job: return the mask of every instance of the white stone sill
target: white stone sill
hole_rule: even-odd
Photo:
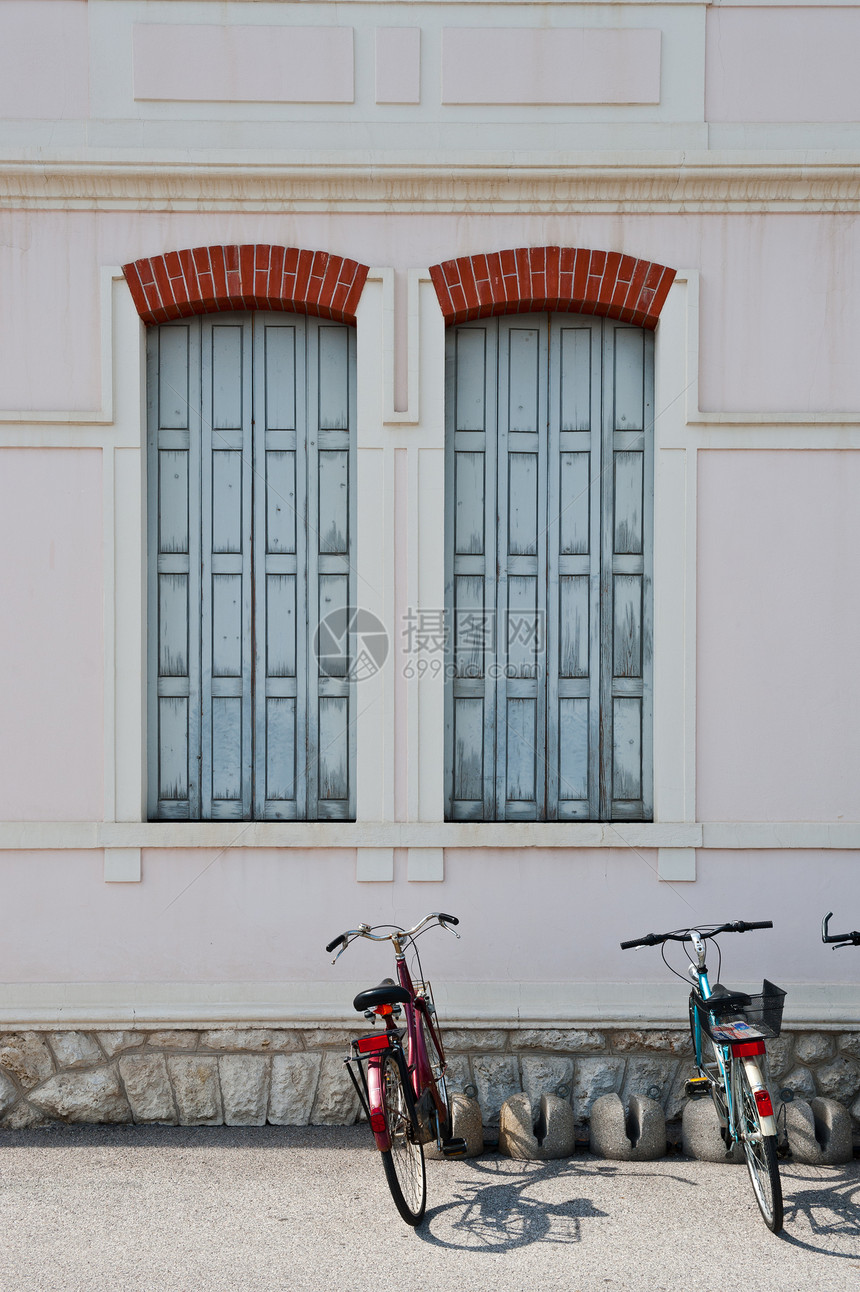
[[[0,850],[95,850],[105,848],[193,849],[262,848],[344,849],[367,848],[460,848],[464,849],[537,847],[544,848],[687,848],[725,850],[860,849],[860,822],[764,822],[542,823],[342,822],[23,822],[0,822]]]

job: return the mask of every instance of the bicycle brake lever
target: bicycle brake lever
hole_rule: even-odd
[[[333,966],[347,948],[349,944],[348,940],[344,942],[340,949],[331,961]]]
[[[461,936],[456,930],[451,927],[447,924],[440,920],[440,925],[449,932],[455,936],[459,940]]]

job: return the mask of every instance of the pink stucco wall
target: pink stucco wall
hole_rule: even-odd
[[[3,554],[3,612],[0,618],[0,820],[78,820],[103,818],[103,742],[102,491],[100,451],[91,450],[0,449],[0,550]]]
[[[53,0],[49,3],[35,3],[31,0],[4,0],[0,7],[0,118],[64,120],[87,117],[89,113],[89,61],[87,4],[77,0]]]
[[[262,241],[329,250],[371,264],[420,268],[455,256],[519,245],[579,245],[621,251],[701,274],[700,398],[703,408],[715,411],[839,411],[860,407],[860,374],[854,338],[860,333],[860,222],[848,215],[530,216],[290,215],[1,212],[0,217],[0,281],[11,283],[19,309],[0,314],[0,349],[6,358],[6,407],[95,408],[99,400],[98,267],[178,248],[212,243]]]
[[[860,636],[860,509],[860,454],[799,451],[700,452],[698,512],[698,816],[706,820],[860,820],[860,684],[856,646]]]
[[[732,981],[759,981],[763,970],[776,982],[828,982],[840,967],[818,939],[817,925],[823,912],[844,907],[856,873],[855,855],[832,852],[824,869],[811,852],[700,852],[698,883],[670,885],[654,882],[654,851],[621,848],[597,851],[529,850],[447,851],[445,884],[407,884],[402,868],[394,884],[353,884],[354,854],[349,851],[245,850],[144,851],[142,885],[101,883],[101,852],[4,854],[3,877],[33,921],[9,921],[0,944],[0,981],[43,982],[343,984],[344,1016],[350,1016],[349,984],[372,983],[391,970],[389,948],[356,944],[332,967],[323,947],[336,934],[359,923],[414,922],[430,910],[447,909],[461,918],[459,942],[440,931],[428,934],[421,946],[425,969],[441,993],[460,982],[511,984],[513,1014],[515,983],[665,983],[667,974],[657,952],[621,952],[619,941],[649,932],[720,918],[773,919],[774,931],[725,941]],[[678,983],[678,1017],[684,1016],[685,988]]]

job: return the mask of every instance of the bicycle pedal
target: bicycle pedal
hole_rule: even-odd
[[[441,1144],[440,1149],[443,1156],[447,1158],[456,1158],[465,1156],[467,1151],[467,1144],[464,1138],[458,1137],[447,1140]]]
[[[687,1080],[684,1087],[685,1095],[692,1100],[700,1099],[709,1095],[710,1091],[710,1080],[706,1077],[695,1077]]]

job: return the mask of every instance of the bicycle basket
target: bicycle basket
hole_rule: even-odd
[[[702,1029],[709,1038],[719,1044],[728,1044],[764,1038],[774,1038],[780,1036],[784,1001],[787,993],[768,980],[764,980],[762,992],[751,996],[748,1004],[732,1004],[728,1010],[720,1008],[721,1000],[730,1005],[730,998],[715,997],[705,1001],[695,990],[693,998]]]

